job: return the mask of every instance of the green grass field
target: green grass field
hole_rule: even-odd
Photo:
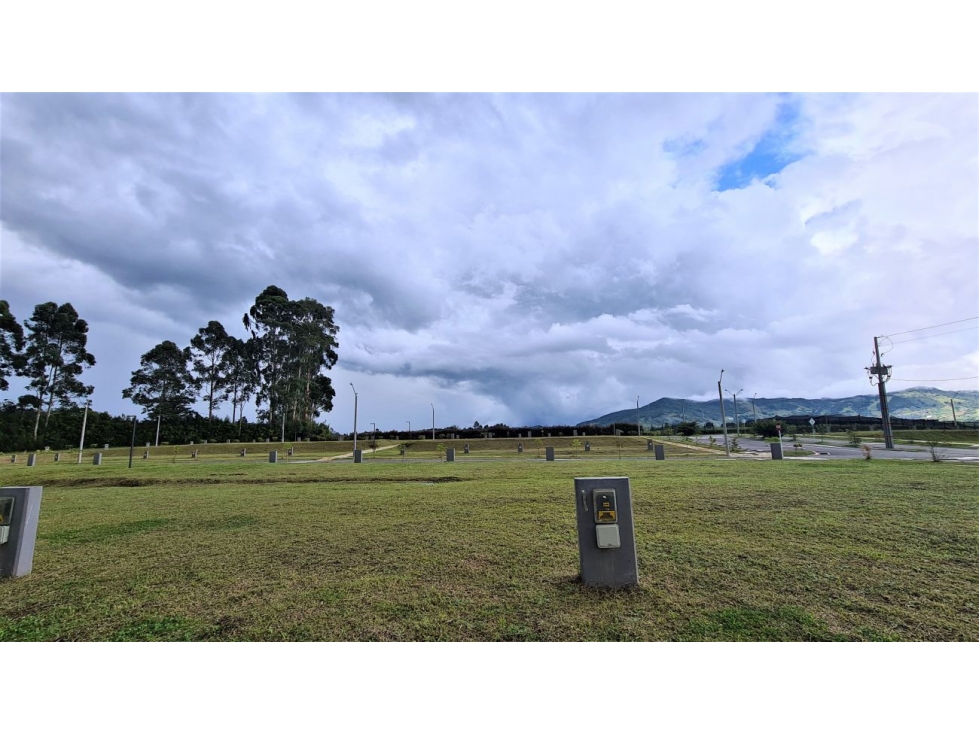
[[[407,462],[393,448],[358,466],[348,461],[267,464],[266,444],[261,459],[242,459],[226,447],[207,460],[139,458],[127,469],[128,449],[110,450],[106,465],[43,462],[32,468],[3,461],[1,484],[45,486],[33,574],[0,581],[0,640],[979,640],[979,472],[972,466],[919,462],[761,462],[715,459],[716,453],[690,450],[683,460],[655,462],[639,442],[619,460],[612,438],[591,441],[605,453],[549,463],[536,459],[527,439],[521,461],[508,447],[471,445],[474,454],[457,453],[456,463],[438,462],[433,445],[409,451]],[[587,589],[579,583],[573,481],[574,476],[630,476],[634,498],[640,588],[616,592]],[[297,458],[324,453],[297,444]],[[327,453],[335,457],[351,447],[340,444]]]

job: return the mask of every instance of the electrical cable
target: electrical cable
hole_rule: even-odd
[[[892,342],[892,345],[902,344],[913,341],[951,334],[979,329],[979,325],[975,327],[969,327],[965,329],[956,330],[949,332],[943,332],[939,334],[935,334],[923,336],[897,342]]]
[[[935,379],[929,378],[902,379],[894,378],[890,378],[894,381],[923,382],[950,381],[963,381],[979,379],[979,375],[976,376],[959,378],[939,378]]]
[[[930,329],[939,328],[943,326],[951,325],[959,323],[963,323],[967,321],[979,319],[979,315],[975,317],[971,317],[957,321],[949,322],[943,324],[915,329],[904,332],[895,333],[887,336],[896,336]]]

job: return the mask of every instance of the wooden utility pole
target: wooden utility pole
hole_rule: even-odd
[[[873,383],[873,376],[877,376],[880,406],[884,436],[886,448],[893,450],[894,446],[890,422],[885,385],[886,381],[890,378],[891,366],[885,366],[881,364],[879,345],[878,341],[879,337],[874,337],[875,365],[869,368],[871,383]]]

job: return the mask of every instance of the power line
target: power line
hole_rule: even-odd
[[[950,381],[964,381],[976,379],[979,379],[979,375],[971,377],[955,378],[925,378],[903,379],[890,378],[894,381],[923,382]]]
[[[955,330],[948,332],[943,332],[939,334],[935,334],[923,336],[897,342],[890,341],[892,346],[913,341],[951,334],[979,329],[979,325],[975,327],[969,327],[965,329]],[[904,333],[910,333],[909,331]]]
[[[957,321],[949,322],[942,324],[911,330],[904,332],[900,332],[885,336],[881,338],[887,338],[891,336],[896,336],[926,330],[932,329],[964,322],[979,319],[979,315],[975,317],[971,317]]]

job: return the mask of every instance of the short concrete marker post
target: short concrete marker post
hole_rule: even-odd
[[[95,452],[93,459],[93,465],[98,466],[102,465],[102,460],[103,454],[100,452]]]
[[[656,444],[654,447],[656,460],[665,460],[665,446],[662,444]]]
[[[555,461],[554,447],[545,447],[545,455],[546,461]]]
[[[36,462],[36,455],[37,454],[33,453],[28,455],[27,460],[27,467],[31,467],[35,466]]]
[[[455,448],[446,448],[446,462],[454,462],[455,458]]]
[[[361,449],[353,450],[353,461],[356,465],[362,463],[363,459],[363,452]]]
[[[776,442],[771,444],[771,454],[773,460],[783,460],[783,448],[781,443]]]
[[[277,463],[278,457],[278,451],[276,450],[272,450],[269,454],[269,463]]]
[[[31,572],[41,503],[42,487],[38,486],[29,487],[0,487],[0,577],[17,577],[27,575]]]

